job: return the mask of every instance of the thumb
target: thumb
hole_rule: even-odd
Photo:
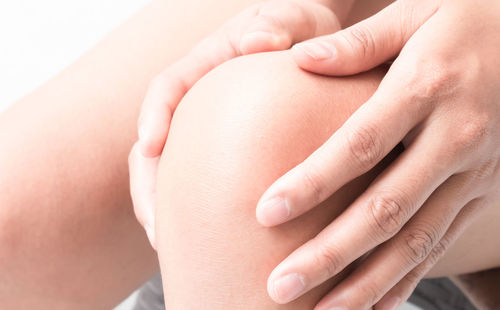
[[[320,37],[295,45],[292,49],[293,56],[297,64],[303,69],[320,74],[331,75],[349,75],[365,71],[375,67],[396,56],[416,30],[436,11],[437,4],[431,4],[439,1],[417,1],[401,0],[393,3],[369,18],[336,33]]]
[[[239,42],[239,48],[242,54],[249,54],[258,52],[282,50],[290,48],[295,43],[318,36],[334,32],[340,29],[340,24],[336,16],[333,11],[325,6],[313,1],[270,1],[256,8],[253,18],[249,19],[248,24],[243,30]]]

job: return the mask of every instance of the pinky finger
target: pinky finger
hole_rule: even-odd
[[[408,299],[415,289],[417,285],[423,278],[435,265],[444,255],[451,245],[453,244],[472,221],[472,219],[480,213],[479,211],[486,203],[484,199],[478,198],[468,203],[458,214],[455,220],[443,237],[433,249],[427,258],[410,272],[397,284],[389,291],[385,295],[374,307],[375,310],[391,310],[395,309]]]

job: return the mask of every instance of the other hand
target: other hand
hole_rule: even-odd
[[[310,210],[350,181],[371,169],[402,140],[407,148],[369,187],[358,199],[316,237],[292,253],[271,274],[268,281],[268,292],[278,303],[287,303],[334,276],[355,260],[374,249],[360,266],[319,302],[315,309],[394,309],[407,299],[420,279],[427,273],[476,215],[490,200],[499,198],[500,168],[500,1],[480,2],[469,0],[398,0],[368,19],[341,31],[298,44],[292,49],[295,60],[305,70],[327,75],[346,75],[361,72],[390,60],[395,60],[374,95],[354,113],[336,133],[308,158],[279,179],[264,193],[257,207],[257,218],[264,226],[274,226],[290,220]]]

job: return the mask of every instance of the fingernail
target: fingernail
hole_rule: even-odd
[[[269,225],[275,225],[280,224],[284,222],[289,218],[290,214],[290,209],[287,204],[285,199],[280,197],[276,197],[266,201],[262,203],[259,207],[260,218],[264,224]]]
[[[401,302],[401,298],[397,297],[391,297],[381,303],[380,308],[380,309],[385,310],[395,310],[399,306]]]
[[[146,232],[148,238],[153,248],[156,249],[155,235],[152,227],[148,224],[144,226],[144,228]]]
[[[325,43],[321,42],[307,42],[303,43],[295,44],[294,48],[302,50],[305,53],[315,60],[319,61],[320,60],[324,60],[333,57],[335,53],[334,47]]]
[[[303,292],[305,288],[305,284],[302,276],[296,273],[286,275],[273,282],[273,288],[275,297],[279,302],[286,303],[293,300],[299,296]]]

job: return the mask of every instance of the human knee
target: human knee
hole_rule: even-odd
[[[212,71],[190,90],[179,106],[174,116],[159,171],[157,223],[157,236],[162,271],[171,284],[170,289],[176,297],[191,290],[209,285],[215,274],[221,284],[213,290],[225,289],[220,294],[233,294],[243,301],[241,293],[245,288],[254,293],[244,302],[255,302],[257,296],[267,296],[265,281],[272,268],[296,247],[315,235],[338,211],[332,208],[315,211],[288,224],[272,229],[265,228],[256,223],[255,206],[261,194],[274,180],[304,159],[331,135],[375,88],[381,73],[371,73],[355,78],[338,79],[316,76],[297,69],[288,53],[280,52],[248,56],[233,60]],[[302,303],[315,298],[322,291],[313,291]],[[235,288],[226,286],[236,278],[243,279]],[[194,279],[188,289],[182,285],[187,277]],[[182,279],[176,279],[177,268],[182,268]],[[260,301],[259,306],[271,300]],[[249,269],[253,273],[249,281]],[[182,266],[190,266],[187,271]]]
[[[277,52],[240,57],[220,66],[206,76],[189,91],[175,113],[163,157],[160,174],[169,178],[168,169],[177,168],[184,163],[188,164],[183,169],[184,175],[195,174],[198,180],[209,172],[218,176],[217,180],[207,176],[209,185],[226,187],[233,182],[236,190],[244,184],[253,186],[237,193],[256,199],[270,182],[304,159],[331,135],[375,89],[378,84],[381,72],[372,72],[352,78],[329,78],[315,75],[302,71],[295,65],[288,52]],[[159,191],[165,189],[160,181]]]

